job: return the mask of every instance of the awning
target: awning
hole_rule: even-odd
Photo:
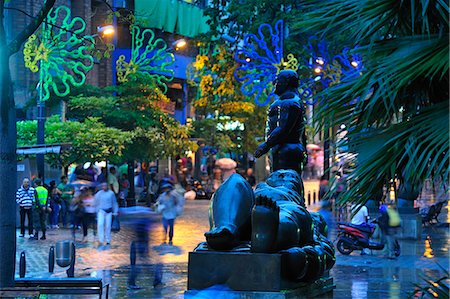
[[[176,33],[188,37],[194,37],[201,33],[205,33],[209,31],[209,26],[206,22],[208,18],[203,14],[203,10],[195,5],[179,1],[163,0],[135,0],[135,7],[136,15],[142,26],[149,28],[157,28],[172,33]]]
[[[71,147],[71,144],[43,144],[45,145],[26,146],[17,148],[16,153],[18,155],[22,155],[43,154],[47,154],[51,153],[60,154],[61,152],[62,151],[67,149]]]

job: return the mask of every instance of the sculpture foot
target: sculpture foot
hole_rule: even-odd
[[[307,255],[304,250],[298,247],[294,247],[287,250],[280,251],[281,255],[281,267],[282,275],[289,280],[298,281],[304,277],[307,272]]]
[[[252,241],[251,252],[260,252],[264,253],[273,252],[276,250],[276,242],[278,230],[280,209],[277,205],[275,201],[265,196],[260,196],[256,198],[256,204],[252,211]]]
[[[230,250],[239,244],[238,243],[236,233],[236,228],[229,226],[221,226],[213,229],[205,234],[206,240],[209,247],[216,250]]]

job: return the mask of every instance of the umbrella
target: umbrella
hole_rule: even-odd
[[[97,186],[98,185],[94,182],[86,180],[76,180],[72,182],[67,185],[74,187],[75,188],[80,188],[84,186],[91,187]]]
[[[306,148],[308,149],[306,150],[313,151],[320,151],[321,149],[322,148],[318,145],[314,144],[307,144]]]

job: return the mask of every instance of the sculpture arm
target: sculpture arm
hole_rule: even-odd
[[[286,107],[282,107],[285,109],[282,109],[279,121],[280,124],[268,135],[266,142],[267,146],[271,148],[276,145],[282,143],[285,138],[290,135],[292,130],[296,125],[298,118],[302,116],[302,112],[299,106],[293,105]]]

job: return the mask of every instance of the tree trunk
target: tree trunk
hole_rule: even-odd
[[[9,56],[3,24],[3,16],[1,16],[0,25],[0,64],[2,67],[0,69],[0,214],[0,288],[10,287],[14,287],[15,259],[16,244],[15,241],[16,236],[15,225],[16,210],[15,195],[15,188],[17,183],[16,160],[16,126],[15,107],[9,65]]]

